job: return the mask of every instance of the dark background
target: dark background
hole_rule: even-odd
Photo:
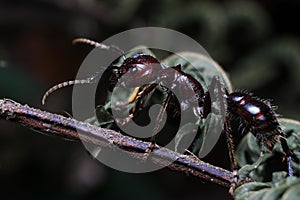
[[[138,0],[116,1],[43,0],[37,1],[6,1],[0,0],[0,97],[11,98],[22,103],[62,114],[71,113],[71,88],[58,91],[49,98],[46,106],[41,106],[40,100],[44,92],[52,85],[65,80],[74,79],[76,72],[84,58],[92,48],[84,46],[72,46],[71,41],[76,37],[85,37],[100,41],[127,29],[146,26],[158,26],[178,30],[197,40],[229,74],[235,88],[248,89],[260,97],[272,99],[274,104],[279,106],[277,112],[288,118],[300,119],[298,102],[300,97],[300,31],[299,27],[300,9],[300,2],[295,0],[275,1],[188,1],[160,0],[144,1]],[[92,158],[81,144],[43,135],[2,120],[0,124],[0,185],[1,197],[35,199],[161,199],[228,199],[227,190],[209,183],[204,183],[196,179],[164,169],[146,174],[128,174],[108,168]],[[205,160],[228,169],[229,165],[224,138],[221,138],[218,144]]]

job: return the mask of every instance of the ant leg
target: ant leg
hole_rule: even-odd
[[[133,107],[131,112],[134,113],[136,113],[140,108],[142,104],[142,102],[141,102],[143,98],[152,92],[157,86],[157,84],[155,83],[148,86],[141,91],[142,92],[137,93],[137,95],[135,99],[135,103]]]
[[[126,106],[131,103],[133,103],[136,99],[138,95],[140,88],[141,87],[136,87],[130,96],[127,101],[125,101],[115,102],[115,105],[113,106],[117,107],[121,107]]]
[[[289,176],[293,176],[292,160],[292,158],[293,154],[288,146],[286,138],[282,136],[278,136],[280,137],[280,141],[283,151],[285,155],[284,154],[284,158],[287,162],[288,170],[288,174]]]
[[[122,126],[130,122],[134,117],[137,112],[140,108],[141,107],[141,103],[142,99],[153,91],[157,85],[158,84],[151,84],[151,85],[143,89],[141,92],[137,93],[137,94],[134,101],[135,101],[133,108],[131,110],[131,114],[127,117],[123,119],[121,118],[116,119],[116,122]],[[132,94],[131,97],[133,96]]]
[[[163,116],[166,111],[166,109],[169,104],[171,97],[172,94],[169,92],[167,92],[167,96],[164,102],[162,107],[160,109],[159,113],[157,117],[156,125],[153,130],[153,135],[150,139],[151,144],[148,147],[146,151],[146,153],[148,153],[152,151],[155,146],[156,142],[156,139],[161,122],[162,122]]]
[[[231,117],[225,117],[227,118],[225,124],[224,130],[226,135],[225,134],[227,141],[228,149],[229,151],[229,155],[232,167],[233,170],[237,170],[238,168],[237,162],[235,158],[235,147],[233,138],[232,131],[230,127],[230,124],[229,124],[231,120],[229,118]]]
[[[127,102],[129,105],[129,103],[133,103],[135,100],[137,98],[140,87],[136,87],[133,92],[129,98]]]
[[[238,181],[238,167],[237,162],[235,156],[235,147],[233,137],[232,130],[230,126],[231,120],[231,118],[228,113],[228,116],[226,116],[225,125],[224,129],[227,141],[228,148],[229,152],[229,156],[232,167],[232,172],[233,176],[229,192],[230,195],[233,196],[234,191],[236,188]]]

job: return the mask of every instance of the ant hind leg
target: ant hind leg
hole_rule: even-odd
[[[231,118],[229,114],[226,118],[224,130],[227,141],[228,148],[230,161],[232,166],[232,173],[233,175],[231,185],[229,191],[229,193],[232,197],[234,192],[234,191],[236,188],[238,180],[238,167],[237,162],[235,156],[235,147],[233,138],[232,131],[230,127]]]
[[[288,175],[291,176],[295,175],[294,174],[293,168],[292,165],[292,158],[294,155],[290,149],[287,143],[287,141],[285,137],[281,136],[280,137],[280,141],[284,154],[284,160],[286,160],[287,164]]]

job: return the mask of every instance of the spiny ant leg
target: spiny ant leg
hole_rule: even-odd
[[[146,151],[146,153],[148,153],[152,151],[155,146],[156,142],[156,140],[159,128],[163,119],[163,116],[165,112],[166,114],[167,105],[168,107],[172,94],[169,92],[167,92],[167,96],[165,100],[164,101],[163,105],[160,109],[159,113],[157,117],[156,126],[155,126],[153,131],[153,135],[150,139],[151,144],[148,147]]]
[[[287,163],[288,169],[288,175],[291,176],[293,176],[294,171],[293,173],[292,162],[292,158],[293,154],[290,149],[287,143],[287,141],[285,137],[281,136],[280,137],[280,142],[284,153],[285,159]]]
[[[227,118],[225,122],[225,126],[224,128],[225,134],[227,141],[228,148],[229,152],[229,155],[232,167],[233,170],[237,170],[238,167],[237,162],[235,158],[235,147],[233,137],[233,133],[230,124],[231,121],[230,116],[225,117]]]
[[[227,116],[227,118],[225,124],[225,130],[227,141],[228,148],[229,152],[229,155],[232,166],[233,180],[232,178],[231,186],[229,192],[230,195],[233,196],[233,194],[237,186],[239,178],[238,170],[238,166],[237,161],[235,155],[235,147],[233,134],[235,133],[235,129],[237,131],[238,135],[243,135],[249,132],[249,128],[246,126],[244,126],[240,121],[240,123],[237,127],[231,126],[232,121],[231,116]],[[264,155],[262,151],[261,153],[261,157]],[[234,128],[234,131],[231,129]]]
[[[238,182],[239,177],[238,172],[238,165],[235,156],[235,147],[234,143],[233,134],[234,133],[231,127],[232,119],[233,118],[229,115],[231,114],[227,114],[225,122],[224,129],[226,136],[229,153],[229,157],[231,162],[232,168],[233,177],[232,179],[231,186],[229,190],[229,193],[232,197]],[[248,129],[242,129],[244,131]],[[238,128],[237,131],[240,131]]]

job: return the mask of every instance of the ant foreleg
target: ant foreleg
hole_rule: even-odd
[[[136,95],[134,94],[131,95],[129,99],[129,100],[135,96],[134,101],[135,102],[133,107],[132,108],[130,112],[131,112],[129,116],[123,119],[121,118],[117,118],[116,121],[119,124],[123,126],[124,125],[130,122],[135,116],[137,112],[140,108],[141,107],[142,99],[149,94],[156,88],[157,84],[152,84],[148,86],[141,91],[139,92],[138,93],[139,88],[137,91],[136,90],[133,92],[138,92]]]
[[[141,87],[136,87],[130,96],[127,101],[119,101],[115,102],[114,106],[116,107],[114,108],[123,107],[129,105],[129,104],[134,102],[136,99],[138,95],[140,88]]]
[[[142,102],[141,102],[143,98],[150,94],[157,86],[157,84],[155,83],[148,86],[141,91],[142,92],[137,93],[137,95],[135,99],[135,103],[132,109],[131,108],[131,113],[135,114],[140,108],[142,104]]]

